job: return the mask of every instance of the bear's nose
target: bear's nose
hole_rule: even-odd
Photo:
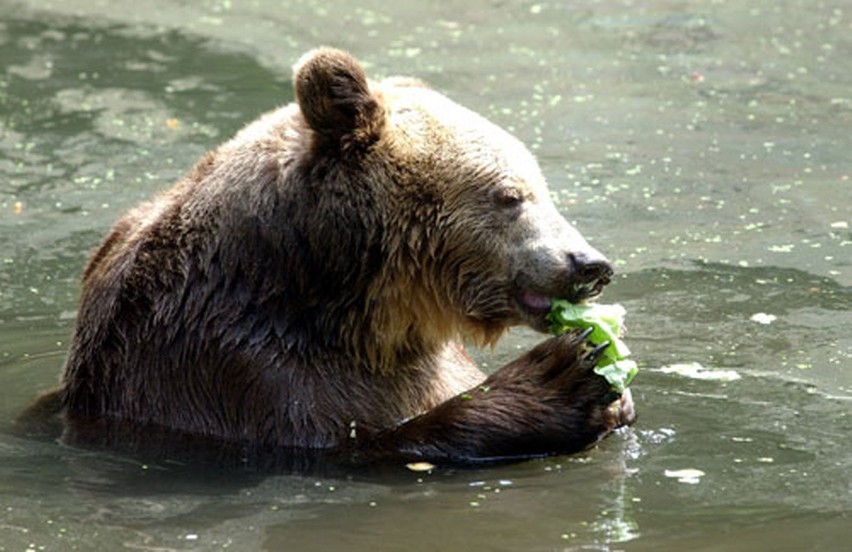
[[[581,252],[569,254],[571,269],[571,280],[574,288],[574,292],[578,299],[581,299],[599,294],[604,286],[609,283],[614,271],[608,260],[601,254],[595,251],[591,253]]]

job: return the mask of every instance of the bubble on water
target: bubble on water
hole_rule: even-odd
[[[678,482],[690,484],[698,484],[700,480],[705,474],[702,470],[691,468],[685,468],[687,469],[669,470],[665,470],[664,475],[669,478],[673,478],[678,480]]]
[[[750,320],[757,323],[766,325],[770,324],[776,320],[777,316],[770,314],[760,312],[756,313],[750,317]]]

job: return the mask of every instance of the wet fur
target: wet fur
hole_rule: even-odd
[[[554,338],[486,379],[465,353],[462,339],[491,344],[518,319],[509,300],[509,284],[502,275],[507,251],[492,235],[504,222],[479,221],[475,212],[491,208],[485,191],[496,183],[500,168],[481,163],[481,169],[465,172],[480,151],[459,148],[459,139],[440,127],[415,128],[417,116],[403,113],[391,119],[385,100],[421,84],[397,79],[392,87],[370,83],[352,57],[333,50],[318,50],[301,59],[295,70],[297,103],[269,113],[207,156],[170,190],[124,215],[92,256],[84,272],[77,326],[59,391],[38,403],[60,409],[69,429],[100,427],[110,441],[115,426],[152,427],[235,443],[344,450],[360,458],[420,458],[469,459],[569,452],[585,448],[623,422],[607,413],[606,405],[616,398],[582,359],[583,344],[575,337]],[[413,132],[431,137],[429,152],[413,147]],[[466,182],[464,194],[453,187]]]

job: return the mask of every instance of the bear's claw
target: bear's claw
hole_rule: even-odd
[[[594,329],[593,327],[588,327],[577,335],[577,339],[579,342],[583,342],[587,340],[590,336],[593,333]]]
[[[610,344],[608,340],[595,346],[590,350],[584,354],[583,360],[592,364],[592,366],[596,365],[598,361]]]

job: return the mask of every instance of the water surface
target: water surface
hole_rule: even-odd
[[[87,255],[122,211],[170,185],[202,154],[264,111],[292,100],[290,66],[306,49],[326,43],[352,50],[374,75],[413,74],[514,132],[536,152],[562,212],[615,261],[619,274],[604,298],[627,306],[630,344],[643,369],[633,386],[641,420],[587,453],[483,470],[343,476],[258,474],[249,470],[221,470],[75,448],[0,432],[0,550],[329,550],[661,550],[843,550],[852,536],[852,229],[852,8],[842,1],[734,1],[348,2],[175,2],[19,2],[0,0],[0,424],[5,426],[36,392],[56,383],[75,316],[78,276]],[[493,350],[476,353],[488,370],[496,368],[543,338],[520,328]]]

